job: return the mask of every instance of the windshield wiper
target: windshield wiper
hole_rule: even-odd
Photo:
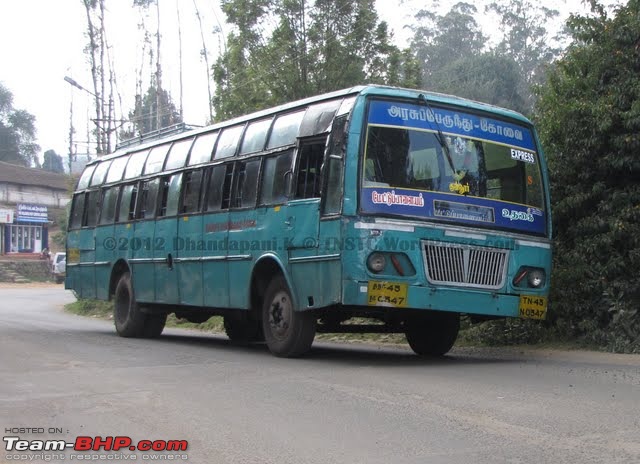
[[[425,95],[421,93],[419,94],[417,99],[419,103],[424,105],[431,113],[433,117],[437,133],[435,135],[436,139],[440,145],[444,152],[447,160],[451,169],[453,174],[456,175],[456,170],[454,167],[449,148],[448,144],[447,144],[442,131],[437,121],[435,113],[428,101]]]

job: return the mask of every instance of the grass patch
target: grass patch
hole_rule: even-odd
[[[80,299],[72,303],[65,305],[65,310],[71,313],[84,316],[97,317],[107,319],[111,318],[113,311],[113,304],[111,301],[107,301],[84,299]]]

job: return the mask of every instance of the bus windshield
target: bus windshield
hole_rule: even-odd
[[[525,127],[460,112],[406,105],[401,106],[385,102],[372,102],[366,137],[362,175],[362,210],[367,212],[435,219],[470,224],[493,226],[527,232],[545,233],[543,182],[537,151],[530,130]],[[406,106],[406,120],[401,117]],[[391,116],[400,115],[394,122]],[[488,132],[491,126],[495,132]]]

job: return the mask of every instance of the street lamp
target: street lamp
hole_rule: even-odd
[[[71,85],[75,87],[88,93],[94,97],[99,99],[104,102],[104,100],[92,92],[82,86],[73,79],[65,75],[64,80],[67,82]]]

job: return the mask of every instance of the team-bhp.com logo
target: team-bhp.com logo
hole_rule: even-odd
[[[64,440],[23,440],[18,437],[10,437],[3,437],[6,451],[62,451],[66,450],[81,451],[139,451],[143,452],[154,451],[186,451],[188,446],[188,440],[141,440],[135,443],[129,436],[108,436],[103,438],[99,436],[94,437],[84,436],[77,436],[74,442],[68,442]]]

